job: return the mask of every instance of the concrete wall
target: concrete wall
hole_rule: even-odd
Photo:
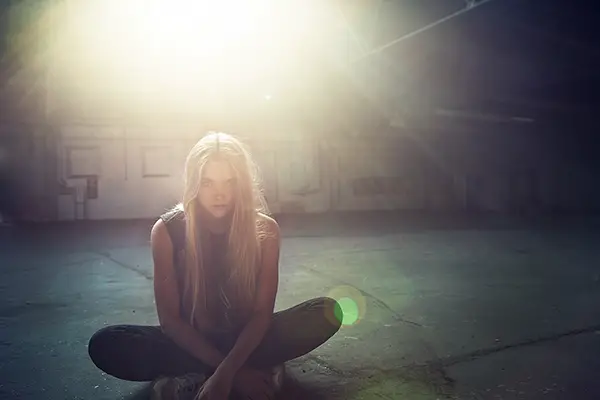
[[[59,157],[57,176],[64,187],[58,201],[58,220],[93,219],[153,218],[174,205],[180,200],[183,188],[183,167],[188,151],[204,132],[194,127],[109,127],[75,125],[62,127],[57,145]],[[278,140],[247,140],[262,174],[265,193],[272,212],[319,212],[328,210],[329,195],[328,189],[322,182],[318,143],[288,132],[277,135]],[[97,181],[97,193],[90,193],[89,186],[95,186]]]
[[[3,206],[9,205],[10,211],[14,218],[21,220],[38,221],[55,219],[56,209],[56,177],[52,170],[54,163],[56,151],[52,136],[45,127],[39,125],[13,124],[0,124],[0,172],[2,183],[0,190],[1,202]]]
[[[447,175],[419,149],[412,139],[404,135],[375,139],[371,137],[359,138],[348,138],[333,145],[336,168],[333,179],[336,190],[332,208],[338,210],[381,210],[402,209],[406,210],[445,209],[451,208],[455,197],[451,194],[452,174]]]
[[[594,183],[594,169],[579,162],[574,152],[569,153],[561,146],[550,146],[534,134],[483,132],[477,134],[417,129],[371,133],[330,135],[291,129],[242,137],[250,147],[262,173],[265,192],[271,211],[276,213],[369,210],[386,210],[489,211],[505,213],[539,213],[555,211],[587,211],[600,209],[600,194]],[[178,202],[181,197],[184,159],[193,144],[203,133],[203,129],[191,126],[126,126],[72,125],[53,130],[48,127],[19,125],[0,129],[3,146],[10,157],[21,192],[21,219],[48,220],[154,218]]]
[[[327,211],[330,207],[331,191],[330,187],[327,160],[323,156],[321,146],[319,141],[300,133],[290,135],[282,134],[277,135],[275,139],[248,141],[254,157],[261,171],[265,193],[271,212],[320,212]]]
[[[404,137],[390,137],[380,140],[356,137],[316,138],[304,132],[292,130],[245,138],[260,168],[266,197],[271,212],[322,212],[331,210],[452,209],[457,207],[450,175],[445,175],[415,148],[411,140]],[[58,176],[64,187],[58,201],[58,218],[62,220],[79,219],[101,219],[146,218],[158,215],[178,201],[182,192],[183,163],[189,149],[202,133],[192,127],[172,128],[117,127],[83,126],[63,126],[58,143]],[[97,192],[89,196],[86,186],[94,183],[95,178],[97,183]]]
[[[464,193],[464,208],[484,211],[540,213],[558,211],[590,211],[600,209],[600,188],[594,184],[597,171],[598,145],[588,147],[583,151],[582,138],[569,136],[564,129],[557,132],[543,126],[528,126],[517,128],[506,125],[491,126],[487,129],[465,132],[445,132],[441,130],[414,133],[412,137],[419,137],[421,142],[442,160],[445,170],[452,172],[458,182],[462,182]]]
[[[185,158],[190,140],[186,140],[185,133],[179,135],[167,130],[138,127],[64,126],[61,130],[57,147],[59,158],[57,175],[64,188],[72,190],[64,190],[58,201],[58,220],[81,219],[113,219],[146,218],[160,214],[170,207],[176,204],[180,196],[183,163],[178,161]],[[88,189],[93,189],[97,181],[97,193],[86,193]]]

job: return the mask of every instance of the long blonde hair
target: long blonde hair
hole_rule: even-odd
[[[203,248],[202,229],[198,225],[199,202],[197,198],[204,167],[208,162],[216,157],[228,161],[235,175],[236,185],[231,223],[229,231],[226,259],[230,269],[229,284],[233,294],[233,299],[222,299],[226,302],[234,301],[238,307],[251,307],[255,296],[257,268],[260,258],[260,244],[265,235],[264,224],[259,217],[259,213],[267,213],[268,209],[261,188],[258,169],[246,147],[236,138],[231,135],[219,132],[210,132],[194,145],[188,155],[185,164],[183,201],[180,206],[184,211],[186,223],[185,242],[185,266],[186,276],[183,296],[191,306],[189,323],[194,326],[197,311],[207,311],[207,295],[203,254],[207,249]]]

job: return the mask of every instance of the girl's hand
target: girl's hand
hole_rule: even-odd
[[[231,381],[224,376],[217,373],[215,373],[204,383],[196,397],[196,400],[228,400],[232,385]]]
[[[243,399],[260,400],[267,400],[274,399],[274,389],[273,378],[271,374],[259,370],[247,368],[241,368],[234,378],[233,385],[236,391],[241,395]]]

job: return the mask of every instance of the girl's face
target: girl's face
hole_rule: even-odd
[[[200,204],[209,214],[218,219],[225,217],[233,209],[235,198],[234,199],[236,181],[234,172],[229,163],[223,160],[210,160],[203,168],[198,195],[198,200]]]

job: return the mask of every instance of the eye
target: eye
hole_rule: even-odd
[[[201,186],[204,187],[210,187],[212,186],[212,182],[208,180],[202,180],[201,182]]]

